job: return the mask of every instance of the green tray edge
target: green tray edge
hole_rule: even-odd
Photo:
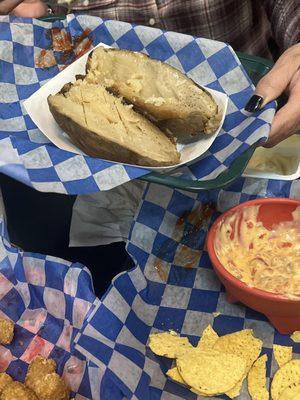
[[[64,15],[57,15],[51,14],[49,15],[48,15],[44,17],[39,18],[40,21],[49,22],[54,22],[58,20],[62,20],[66,19],[66,16]]]

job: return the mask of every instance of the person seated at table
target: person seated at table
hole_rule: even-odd
[[[171,1],[137,0],[49,0],[51,7],[55,14],[62,12],[62,4],[66,6],[65,10],[98,16],[102,18],[115,19],[164,29],[227,42],[236,50],[265,57],[272,57],[269,48],[270,40],[274,40],[281,55],[272,70],[257,84],[255,93],[251,98],[245,108],[249,112],[255,112],[268,102],[279,97],[285,90],[290,95],[287,104],[277,112],[273,122],[267,147],[273,146],[294,133],[300,130],[300,44],[296,44],[300,41],[300,0],[225,0],[197,1],[175,0]],[[40,0],[1,0],[0,5],[0,14],[6,14],[11,13],[17,16],[40,17],[47,13],[48,6]]]

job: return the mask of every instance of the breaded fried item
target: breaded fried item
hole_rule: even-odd
[[[56,372],[56,362],[52,359],[46,359],[40,356],[37,356],[30,365],[25,379],[25,385],[29,388],[38,396],[39,400],[69,400],[70,396],[70,392],[66,384],[60,376]]]
[[[4,388],[8,385],[13,382],[13,380],[8,374],[4,373],[0,373],[0,394],[1,394]]]
[[[30,380],[37,377],[38,376],[43,376],[47,374],[50,374],[56,371],[56,362],[52,359],[47,359],[41,356],[37,356],[31,363],[29,367],[27,372],[25,384],[29,387],[31,386],[27,384],[29,379]]]
[[[14,333],[14,324],[10,320],[2,318],[0,318],[0,344],[7,345],[11,343],[13,339]]]
[[[66,384],[60,376],[56,373],[52,373],[42,376],[37,376],[37,378],[31,378],[30,381],[31,388],[36,394],[40,400],[69,400],[70,396],[70,392]]]
[[[12,382],[4,388],[0,396],[0,400],[39,400],[38,398],[33,391],[28,388],[23,384],[19,382]]]

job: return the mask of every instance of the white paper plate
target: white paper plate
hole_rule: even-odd
[[[66,83],[75,81],[75,75],[85,74],[86,63],[89,54],[93,49],[88,52],[63,70],[43,86],[24,102],[24,106],[28,114],[35,124],[51,142],[61,149],[78,154],[84,154],[81,150],[76,147],[56,123],[48,107],[47,98],[50,94],[56,94]],[[196,160],[208,150],[214,141],[221,129],[225,118],[228,101],[227,96],[223,93],[207,88],[205,88],[214,98],[221,112],[222,116],[220,125],[217,131],[212,135],[208,135],[191,144],[181,145],[178,149],[181,155],[181,159],[179,164],[165,167],[145,167],[134,165],[135,167],[144,168],[151,170],[167,171]],[[99,46],[110,47],[100,43],[95,48]],[[124,164],[128,166],[133,164]]]

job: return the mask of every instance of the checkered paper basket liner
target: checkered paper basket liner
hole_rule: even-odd
[[[211,323],[220,336],[245,328],[252,328],[256,336],[263,340],[263,352],[269,356],[267,369],[268,383],[276,368],[276,364],[272,356],[272,345],[277,344],[293,346],[294,357],[300,357],[300,344],[295,344],[288,335],[282,335],[275,331],[263,315],[241,305],[227,303],[224,290],[213,271],[205,247],[205,238],[211,221],[199,230],[194,228],[205,204],[215,205],[217,210],[212,217],[212,221],[221,212],[241,202],[260,197],[281,197],[300,198],[300,181],[289,182],[247,179],[240,179],[231,187],[226,190],[203,193],[198,195],[162,187],[154,184],[149,184],[135,219],[127,246],[128,251],[136,263],[136,267],[131,270],[116,277],[106,294],[90,316],[75,339],[75,348],[94,364],[99,366],[104,372],[101,385],[101,400],[115,399],[163,400],[196,399],[196,395],[180,385],[166,379],[165,372],[173,365],[171,360],[154,355],[147,346],[149,336],[152,332],[173,330],[188,337],[193,344],[197,343],[204,328]],[[245,384],[239,400],[250,400]]]
[[[1,216],[0,226],[0,317],[11,319],[14,323],[14,338],[11,344],[6,346],[0,346],[0,372],[6,372],[15,379],[23,382],[30,362],[39,354],[54,359],[57,364],[57,371],[69,385],[76,400],[91,400],[100,398],[100,383],[102,374],[100,368],[87,363],[86,358],[72,347],[74,339],[98,301],[94,295],[91,276],[88,270],[79,264],[75,264],[50,256],[23,252],[10,244],[5,225]]]
[[[98,17],[69,15],[65,21],[58,21],[53,24],[36,20],[18,18],[0,15],[0,171],[20,181],[41,191],[71,194],[84,194],[107,190],[147,174],[148,170],[105,161],[71,153],[57,148],[38,130],[24,109],[23,102],[44,83],[56,75],[59,71],[60,64],[44,70],[35,66],[35,59],[43,49],[47,49],[51,44],[49,37],[49,29],[53,27],[64,28],[74,40],[88,28],[92,30],[89,36],[94,45],[102,42],[110,46],[144,52],[154,58],[167,62],[188,75],[198,83],[225,93],[229,96],[229,106],[223,128],[211,147],[200,160],[183,169],[182,174],[188,170],[193,179],[205,179],[214,178],[227,168],[231,163],[251,145],[261,140],[266,140],[275,109],[275,103],[271,103],[260,112],[252,116],[245,115],[243,109],[253,90],[251,83],[231,47],[224,43],[205,39],[194,38],[187,35],[113,21],[104,21]],[[56,53],[58,62],[62,62]]]

